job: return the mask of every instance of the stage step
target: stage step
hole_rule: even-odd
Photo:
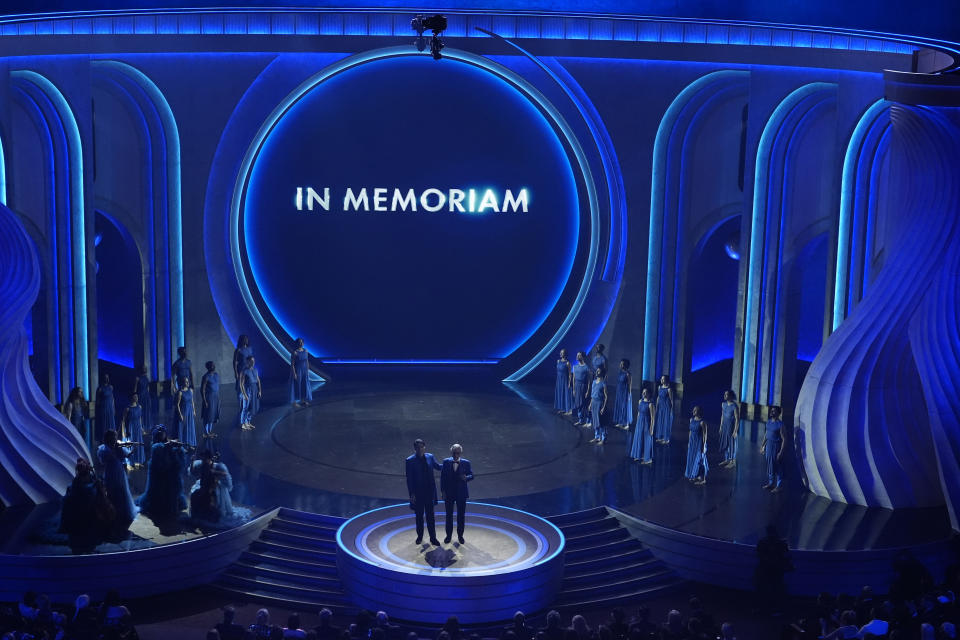
[[[565,534],[566,544],[564,577],[556,602],[558,607],[569,609],[630,603],[639,599],[656,597],[682,583],[675,573],[657,559],[604,507],[548,518]]]
[[[216,586],[240,598],[307,610],[315,610],[324,606],[343,607],[347,602],[336,566],[336,531],[345,519],[283,508],[236,562],[226,569],[219,578]]]

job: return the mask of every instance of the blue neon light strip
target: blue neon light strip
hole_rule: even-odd
[[[654,380],[658,373],[659,315],[660,284],[664,228],[666,174],[668,162],[669,142],[678,119],[684,108],[698,92],[719,81],[748,77],[748,72],[739,70],[722,70],[705,75],[692,82],[680,92],[667,109],[659,124],[654,144],[651,186],[651,200],[648,245],[647,279],[644,327],[644,345],[642,371],[642,380]]]
[[[829,49],[910,55],[917,46],[940,49],[960,62],[960,49],[955,43],[936,39],[842,28],[689,18],[645,17],[617,14],[608,15],[582,12],[544,14],[532,11],[488,12],[458,10],[446,12],[449,22],[448,35],[458,37],[476,37],[473,28],[478,22],[509,38],[607,41]],[[388,12],[383,9],[369,9],[225,8],[182,8],[178,9],[131,9],[24,14],[0,19],[0,36],[57,35],[224,35],[410,36],[409,13]]]
[[[875,102],[863,112],[853,131],[845,153],[842,172],[837,253],[831,332],[835,331],[846,317],[847,309],[845,302],[847,300],[851,267],[851,228],[856,200],[855,195],[857,162],[865,139],[872,126],[889,107],[889,102],[882,99]]]
[[[323,359],[323,363],[328,364],[368,364],[429,365],[451,364],[466,365],[486,365],[497,364],[500,360],[492,359],[434,359],[359,359],[338,358],[334,359]]]
[[[302,83],[277,106],[266,119],[249,146],[239,170],[231,200],[229,229],[231,255],[237,282],[244,302],[256,325],[276,353],[286,360],[290,352],[277,337],[258,309],[243,271],[239,238],[240,205],[245,187],[254,159],[270,131],[292,104],[312,88],[328,78],[354,67],[378,59],[422,55],[406,45],[364,52],[335,62]],[[590,249],[583,280],[571,309],[553,338],[525,365],[504,380],[515,381],[523,378],[552,352],[566,334],[581,309],[589,290],[598,253],[599,208],[595,187],[586,157],[573,132],[562,116],[534,86],[512,71],[481,56],[452,48],[446,48],[443,56],[487,70],[519,88],[552,118],[565,137],[578,162],[587,188],[591,219]]]
[[[76,360],[74,366],[76,383],[89,393],[89,352],[87,318],[85,219],[83,185],[83,160],[80,134],[76,119],[67,101],[57,87],[44,76],[30,70],[15,70],[10,73],[11,78],[26,81],[36,86],[52,103],[61,122],[66,137],[69,167],[69,182],[67,191],[70,219],[72,287],[74,333]]]
[[[743,337],[743,359],[741,375],[741,398],[748,402],[754,401],[756,390],[754,385],[747,386],[755,372],[759,332],[755,326],[760,309],[755,309],[760,303],[758,298],[763,293],[757,289],[762,286],[765,249],[763,238],[767,224],[767,209],[771,152],[782,125],[795,105],[816,92],[836,89],[836,85],[832,83],[816,82],[803,85],[784,98],[772,113],[763,129],[757,151],[754,178],[754,188],[752,205],[749,261],[747,269],[746,308]]]
[[[154,82],[137,68],[121,62],[109,60],[92,61],[92,66],[115,71],[131,79],[143,90],[154,107],[161,123],[165,143],[166,175],[166,212],[168,223],[168,252],[169,260],[171,337],[176,347],[185,343],[183,289],[181,177],[181,155],[178,125],[166,98]]]
[[[7,196],[6,173],[5,158],[4,147],[0,139],[0,204],[7,205]]]

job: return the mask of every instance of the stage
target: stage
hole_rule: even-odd
[[[235,479],[234,500],[264,509],[280,506],[348,518],[371,509],[407,500],[403,463],[417,437],[425,439],[428,450],[442,460],[453,442],[460,442],[477,475],[471,486],[471,499],[527,511],[540,516],[553,516],[606,505],[637,518],[683,533],[752,545],[763,535],[767,524],[775,524],[793,549],[836,551],[882,549],[916,545],[949,538],[951,528],[944,508],[889,510],[836,503],[807,493],[800,485],[795,463],[791,463],[784,491],[774,495],[761,488],[765,481],[765,463],[759,451],[759,425],[746,421],[742,424],[737,467],[729,470],[717,467],[716,446],[720,391],[689,394],[681,415],[688,415],[693,402],[701,403],[710,428],[708,446],[711,469],[706,486],[693,486],[682,477],[686,453],[686,419],[676,418],[670,445],[656,445],[653,466],[642,466],[625,458],[628,434],[610,426],[606,445],[589,444],[593,430],[573,426],[571,418],[552,411],[552,386],[537,383],[503,384],[483,369],[353,368],[343,366],[334,372],[333,381],[316,389],[311,407],[295,408],[284,402],[285,388],[270,387],[254,431],[241,431],[226,420],[220,424],[225,459]]]

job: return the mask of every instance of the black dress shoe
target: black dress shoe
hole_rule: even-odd
[[[421,535],[416,538],[415,544],[419,545],[420,544],[421,544],[423,540],[423,536]]]
[[[448,535],[444,538],[444,543],[450,543],[451,539],[451,537],[452,536]]]
[[[433,539],[430,539],[430,543],[435,546],[439,546],[441,545],[440,541],[435,538],[431,538]]]
[[[462,536],[458,536],[458,541],[461,545],[465,544],[465,541],[463,537]]]

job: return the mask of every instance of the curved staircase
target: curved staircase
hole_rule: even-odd
[[[656,558],[603,506],[583,511],[547,518],[564,532],[566,539],[564,579],[555,605],[567,609],[581,609],[633,602],[657,596],[684,582],[674,572]]]
[[[236,562],[227,568],[218,579],[217,586],[244,600],[253,600],[290,608],[317,610],[325,606],[350,611],[354,608],[346,598],[336,567],[336,531],[346,519],[283,508]],[[566,538],[565,571],[560,593],[554,606],[566,609],[583,609],[632,602],[660,595],[682,583],[682,579],[658,560],[603,506],[593,509],[546,518],[562,530]]]

